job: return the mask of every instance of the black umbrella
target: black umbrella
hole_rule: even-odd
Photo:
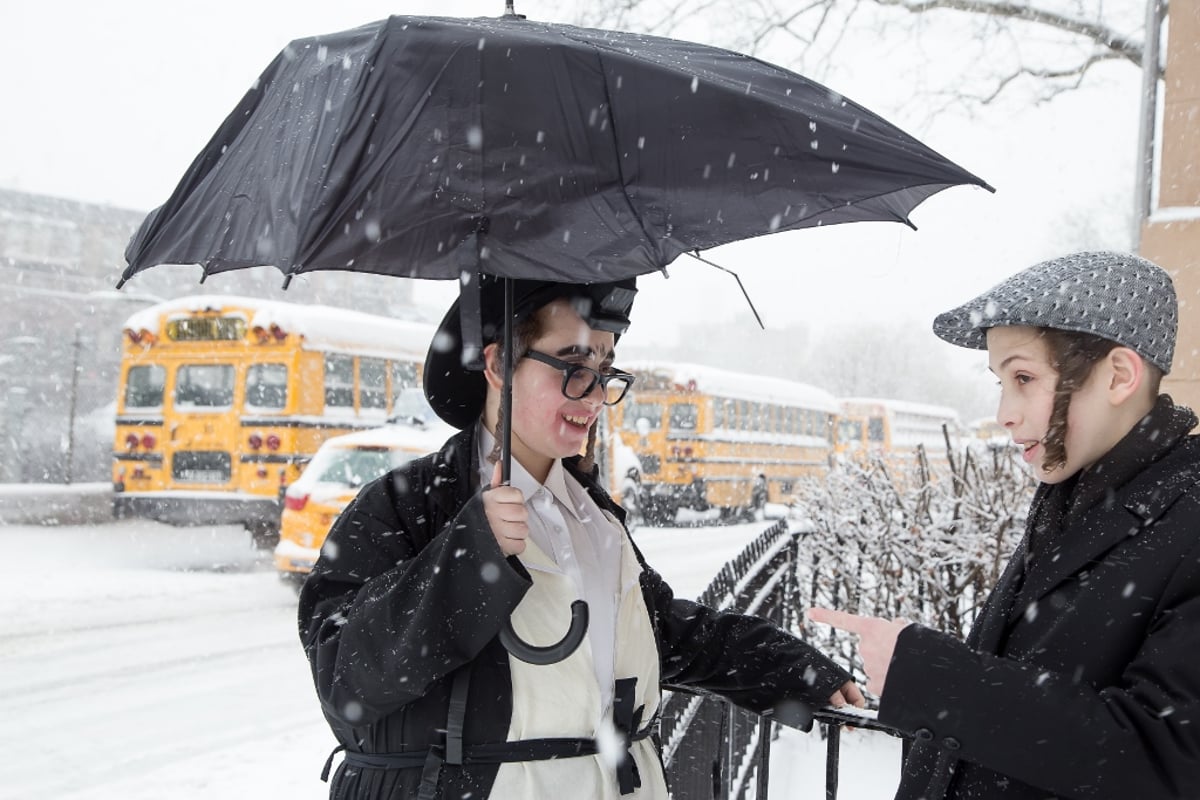
[[[504,276],[579,282],[614,280],[660,269],[680,254],[772,232],[847,221],[907,221],[909,212],[926,197],[955,184],[987,184],[862,107],[796,74],[744,55],[670,39],[533,22],[511,15],[496,19],[393,17],[352,30],[294,41],[276,58],[198,156],[169,200],[149,217],[129,246],[123,279],[157,263],[201,264],[210,273],[271,263],[289,275],[329,269],[455,280],[464,270]]]
[[[393,17],[348,31],[293,41],[279,54],[197,157],[168,201],[149,215],[129,244],[122,284],[139,271],[158,264],[201,264],[207,274],[271,264],[290,276],[314,270],[345,270],[421,278],[470,280],[476,274],[582,283],[616,280],[661,269],[680,254],[777,231],[868,219],[906,222],[918,203],[952,184],[988,185],[869,111],[804,77],[745,55],[672,39],[533,22],[511,13],[499,19]]]

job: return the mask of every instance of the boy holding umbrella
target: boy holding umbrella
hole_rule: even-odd
[[[761,619],[716,611],[679,598],[645,562],[622,525],[624,513],[604,492],[591,461],[596,422],[605,405],[620,402],[634,378],[613,368],[615,341],[628,328],[634,281],[581,285],[517,280],[515,286],[511,432],[513,464],[510,485],[502,486],[496,456],[500,419],[502,301],[500,282],[484,278],[479,290],[483,371],[465,368],[458,301],[448,311],[430,349],[424,372],[425,391],[438,416],[462,430],[440,450],[369,484],[333,525],[322,555],[300,594],[300,628],[325,715],[346,753],[331,790],[336,798],[668,797],[654,727],[663,685],[715,692],[746,708],[805,723],[805,707],[863,702],[849,675],[811,647]],[[506,651],[499,638],[507,623],[526,642],[554,642],[567,630],[570,604],[585,599],[592,619],[581,646],[554,664],[529,664]]]

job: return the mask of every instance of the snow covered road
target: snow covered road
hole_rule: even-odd
[[[254,551],[244,531],[235,527],[179,529],[140,520],[94,526],[0,526],[0,545],[11,566],[0,588],[0,748],[5,766],[0,798],[77,800],[83,798],[324,798],[328,791],[317,775],[334,742],[321,716],[295,629],[295,591],[275,577],[268,555]],[[684,597],[699,594],[717,570],[765,527],[761,523],[721,528],[645,529],[635,537],[649,560]],[[772,763],[772,797],[822,798],[823,746],[814,736],[782,738]],[[849,735],[843,745],[843,759],[870,759],[871,770],[844,770],[842,798],[882,797],[894,783],[898,746],[882,737]],[[863,779],[858,773],[873,773],[861,794],[850,781]]]

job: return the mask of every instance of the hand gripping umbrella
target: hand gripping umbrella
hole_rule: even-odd
[[[479,275],[582,283],[609,282],[662,269],[680,254],[778,231],[853,221],[908,221],[909,211],[932,194],[956,184],[988,185],[865,108],[797,74],[742,54],[672,39],[533,22],[511,13],[499,18],[456,19],[396,16],[351,30],[293,41],[276,57],[190,166],[169,200],[149,215],[128,245],[121,283],[154,264],[201,264],[205,274],[272,264],[290,277],[314,270],[338,270],[462,281],[463,308],[478,308],[470,299]],[[504,435],[504,475],[508,477],[509,449]]]

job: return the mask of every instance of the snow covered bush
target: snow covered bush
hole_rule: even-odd
[[[1025,516],[1034,485],[1013,449],[982,447],[954,451],[948,448],[946,461],[931,464],[923,449],[907,462],[874,458],[840,462],[820,481],[803,488],[795,510],[801,519],[798,564],[801,602],[875,616],[904,617],[964,638],[1024,530]],[[809,625],[808,638],[843,656],[860,678],[863,674],[850,636],[823,626]]]

